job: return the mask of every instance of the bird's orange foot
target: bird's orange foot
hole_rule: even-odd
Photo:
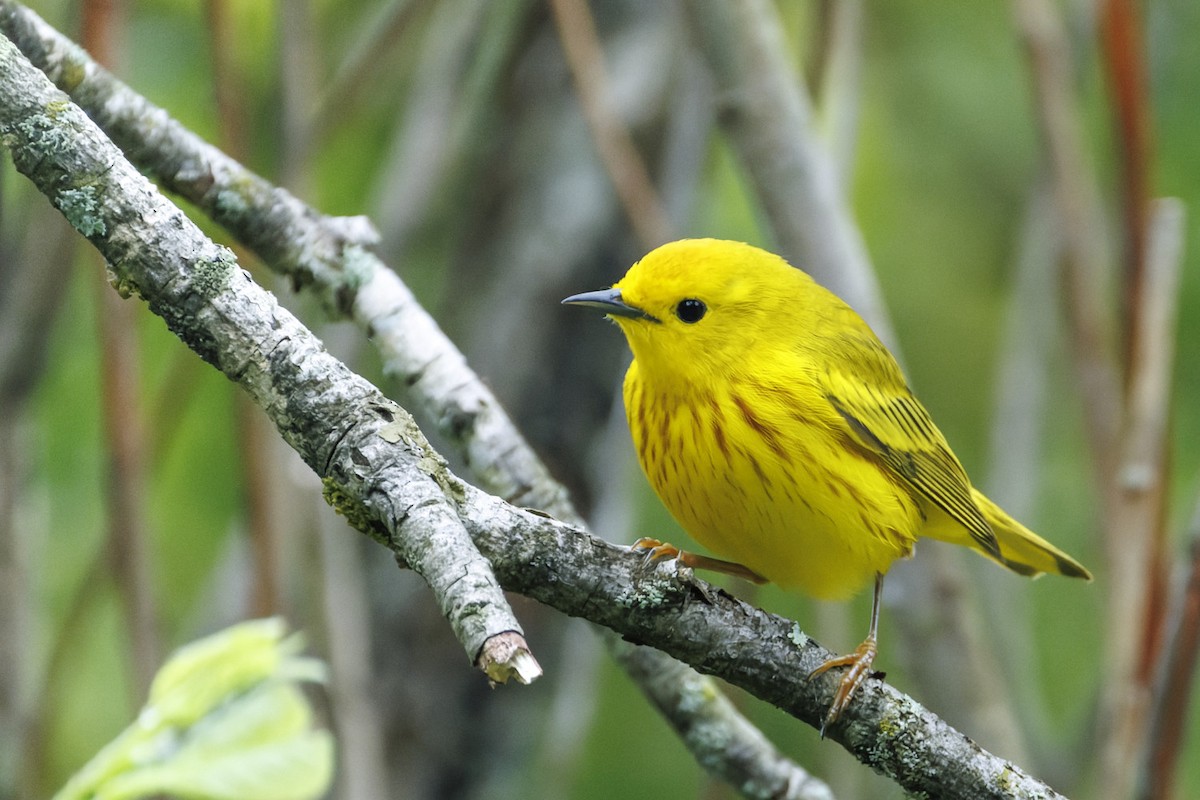
[[[654,538],[643,537],[634,542],[631,546],[632,551],[644,551],[646,562],[655,562],[665,559],[676,558],[679,564],[695,569],[702,569],[732,575],[759,584],[767,583],[766,579],[748,568],[740,564],[684,551]]]
[[[876,638],[868,637],[856,649],[852,654],[827,660],[808,675],[810,680],[832,668],[841,667],[849,668],[843,677],[835,694],[834,699],[820,728],[820,734],[823,739],[826,729],[838,720],[857,690],[868,676],[872,674],[872,664],[878,652]]]
[[[679,557],[684,554],[677,548],[670,544],[654,538],[642,537],[629,546],[631,551],[644,553],[644,559],[648,562],[655,562]]]

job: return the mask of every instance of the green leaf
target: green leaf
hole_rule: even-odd
[[[159,672],[151,688],[150,699],[135,722],[87,764],[56,796],[56,800],[122,800],[161,794],[204,800],[252,798],[259,800],[306,800],[322,796],[330,783],[334,762],[333,739],[327,731],[313,730],[312,708],[296,682],[324,680],[325,668],[321,661],[297,656],[302,644],[298,635],[285,638],[286,628],[281,619],[245,622],[179,649]]]

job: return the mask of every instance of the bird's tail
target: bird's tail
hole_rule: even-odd
[[[1090,572],[1072,557],[1032,532],[977,490],[972,487],[972,498],[994,532],[999,545],[1000,557],[982,550],[983,554],[1019,574],[1035,576],[1045,572],[1092,580]]]

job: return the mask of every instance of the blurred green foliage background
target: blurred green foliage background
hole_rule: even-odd
[[[21,641],[13,673],[21,719],[0,732],[0,798],[50,791],[126,724],[143,699],[126,613],[109,560],[109,425],[139,425],[144,468],[138,489],[159,653],[244,616],[280,609],[324,657],[333,649],[362,669],[357,682],[331,689],[324,706],[337,733],[346,691],[372,707],[360,760],[341,757],[342,771],[376,769],[395,797],[724,797],[641,696],[575,622],[518,600],[516,608],[548,676],[531,687],[486,690],[413,575],[397,571],[386,552],[322,516],[313,478],[265,430],[247,456],[248,429],[264,423],[241,405],[234,386],[185,349],[141,303],[130,299],[137,390],[115,409],[102,402],[103,266],[80,238],[61,267],[42,340],[46,355],[3,420],[10,535],[19,539],[21,626],[0,633]],[[626,357],[616,330],[556,305],[564,295],[612,283],[646,248],[632,235],[587,130],[547,5],[533,0],[295,0],[140,0],[118,5],[113,71],[187,126],[328,214],[368,214],[383,233],[382,253],[463,349],[584,508],[610,509],[594,522],[600,536],[686,540],[634,472],[626,434],[609,416]],[[977,482],[1009,492],[1016,514],[1094,569],[1093,586],[1049,578],[1030,584],[969,556],[946,554],[969,588],[983,639],[994,631],[986,606],[1018,593],[1020,606],[1000,608],[1031,646],[1010,705],[1025,738],[1011,758],[1068,793],[1089,788],[1104,637],[1105,565],[1090,452],[1054,274],[1039,283],[1040,408],[1027,497],[994,469],[1009,432],[996,430],[1000,365],[1014,340],[1006,338],[1023,244],[1039,223],[1055,235],[1035,199],[1048,180],[1026,56],[1008,4],[934,2],[863,3],[858,81],[849,86],[859,109],[848,190],[896,328],[910,380]],[[680,235],[712,235],[773,245],[754,191],[715,123],[710,87],[690,46],[679,3],[592,2],[617,114],[628,124]],[[1188,0],[1143,3],[1153,134],[1152,195],[1180,197],[1188,210],[1187,243],[1200,242],[1200,47],[1200,5]],[[1166,552],[1177,575],[1197,491],[1200,426],[1200,255],[1187,246],[1179,301]],[[1101,193],[1112,259],[1119,251],[1118,159],[1091,3],[1063,3],[1088,152]],[[899,797],[899,791],[780,711],[737,697],[782,751],[830,781],[841,797]],[[73,236],[5,160],[0,165],[0,252],[50,265]],[[730,584],[731,591],[791,617],[834,650],[855,644],[865,628],[869,597],[839,611],[775,591]],[[374,352],[352,327],[325,323],[314,304],[244,259],[338,354],[403,402],[403,390],[384,381]],[[812,88],[830,2],[779,2],[797,73]],[[881,666],[892,682],[1005,756],[1005,747],[913,687],[890,607],[883,613]],[[1200,713],[1193,703],[1177,796],[1200,796]],[[82,37],[80,3],[38,0],[30,6],[68,35]],[[264,563],[248,508],[257,501],[270,519]],[[249,479],[248,464],[269,461],[265,490]],[[372,797],[342,774],[337,797]],[[272,596],[261,597],[264,568],[279,582]],[[339,638],[346,624],[366,637],[354,644]]]

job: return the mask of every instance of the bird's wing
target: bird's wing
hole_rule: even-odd
[[[971,497],[971,486],[964,469],[923,406],[912,394],[892,356],[874,336],[843,339],[839,342],[842,359],[824,374],[826,396],[858,442],[872,452],[897,475],[966,528],[983,549],[998,557],[999,549],[995,535]]]

